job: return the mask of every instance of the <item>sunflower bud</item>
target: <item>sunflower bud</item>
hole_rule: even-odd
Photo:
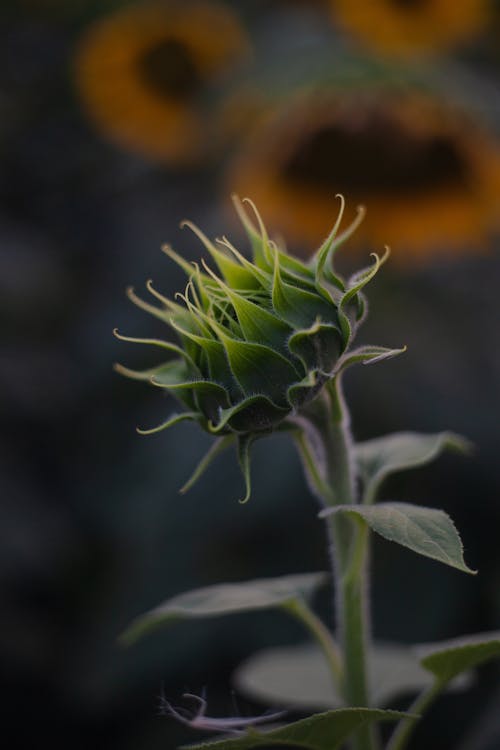
[[[150,370],[138,372],[117,365],[117,370],[127,376],[148,381],[155,386],[168,390],[185,409],[153,429],[138,431],[145,435],[157,432],[183,420],[196,421],[206,430],[219,438],[184,489],[188,488],[206,467],[213,456],[231,442],[237,441],[240,461],[247,484],[246,500],[250,491],[248,463],[249,447],[254,440],[277,428],[296,427],[295,419],[320,392],[325,384],[346,366],[357,361],[378,360],[399,352],[378,347],[349,348],[364,314],[365,304],[362,289],[373,277],[389,253],[380,258],[375,253],[372,265],[345,280],[333,269],[333,257],[337,249],[355,230],[363,217],[363,208],[347,229],[339,233],[344,207],[343,198],[335,226],[308,264],[288,254],[270,239],[260,216],[252,202],[246,201],[254,214],[250,216],[243,203],[234,197],[235,207],[250,239],[253,261],[241,254],[225,237],[213,243],[192,223],[184,222],[201,240],[215,266],[215,271],[203,260],[198,264],[190,264],[168,247],[162,249],[186,272],[188,279],[184,293],[177,294],[175,300],[166,299],[148,281],[147,288],[162,306],[149,305],[129,290],[131,300],[169,325],[179,339],[177,344],[157,339],[131,339],[115,332],[118,338],[158,346],[178,356]]]

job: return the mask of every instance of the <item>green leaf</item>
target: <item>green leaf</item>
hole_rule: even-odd
[[[264,747],[268,748],[274,746],[300,748],[307,750],[336,750],[352,733],[371,722],[382,721],[396,721],[407,716],[401,712],[364,708],[344,708],[313,715],[307,718],[270,731],[262,732],[249,728],[242,737],[232,738],[186,746],[190,750],[202,750],[207,747],[216,750],[247,750],[258,747]]]
[[[293,647],[266,649],[250,657],[237,670],[234,676],[236,687],[250,697],[271,705],[284,706],[301,710],[323,710],[341,706],[343,702],[341,695],[335,688],[323,651],[315,644],[307,644]],[[405,693],[416,693],[432,684],[432,678],[420,665],[419,657],[414,648],[400,644],[376,643],[370,648],[368,659],[373,704],[377,707],[383,707],[396,697]],[[469,682],[462,678],[453,682],[451,687],[455,689],[463,688]]]
[[[180,620],[205,618],[277,607],[285,607],[295,601],[309,598],[319,586],[327,582],[328,574],[321,572],[260,579],[235,583],[225,583],[185,592],[170,599],[160,606],[136,618],[120,639],[125,643],[132,643],[154,628]]]
[[[433,434],[402,432],[378,438],[361,443],[355,444],[355,456],[359,471],[364,483],[366,492],[373,498],[386,477],[398,471],[415,468],[431,462],[446,450],[466,452],[470,449],[470,445],[465,439],[458,435],[450,432],[444,432]]]
[[[387,502],[375,506],[345,505],[334,506],[321,512],[321,516],[337,513],[346,513],[364,520],[373,530],[386,539],[406,547],[417,553],[468,573],[475,574],[464,562],[462,542],[451,519],[444,511],[405,503]]]
[[[421,665],[435,676],[441,683],[447,683],[458,675],[471,669],[493,658],[500,658],[500,632],[492,632],[458,638],[437,644],[426,645],[420,648],[421,656]]]

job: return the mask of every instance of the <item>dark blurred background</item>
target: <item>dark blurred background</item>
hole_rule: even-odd
[[[165,240],[191,259],[203,254],[197,239],[177,227],[188,216],[212,236],[226,233],[245,249],[244,240],[230,209],[231,190],[255,199],[271,231],[285,236],[292,251],[307,257],[320,242],[336,217],[335,192],[345,193],[350,217],[362,201],[369,213],[351,252],[342,251],[346,268],[368,261],[368,253],[390,243],[394,257],[369,289],[371,313],[360,341],[409,348],[403,358],[349,373],[346,384],[356,438],[364,439],[395,430],[458,431],[476,443],[473,457],[444,456],[435,466],[394,479],[384,489],[386,499],[415,501],[447,509],[462,532],[468,564],[480,571],[474,580],[384,543],[374,542],[374,627],[376,638],[402,642],[431,641],[500,627],[500,584],[498,435],[500,357],[498,351],[500,128],[500,11],[495,2],[375,1],[126,2],[117,0],[2,0],[0,46],[0,233],[3,345],[0,369],[3,424],[1,462],[2,702],[6,729],[15,732],[17,748],[50,741],[52,747],[168,749],[196,737],[157,713],[161,691],[174,701],[186,689],[196,693],[206,686],[211,714],[250,713],[268,708],[232,692],[231,674],[238,664],[257,649],[304,640],[302,629],[279,614],[249,615],[173,626],[123,650],[116,638],[133,617],[181,590],[222,582],[325,568],[325,539],[288,438],[277,435],[255,446],[253,499],[244,507],[237,504],[241,482],[233,455],[222,455],[200,484],[183,498],[177,492],[210,442],[194,426],[182,426],[144,439],[133,428],[161,422],[174,406],[160,391],[121,378],[111,370],[114,360],[143,369],[152,364],[149,351],[115,341],[112,327],[132,336],[158,336],[162,326],[126,301],[124,287],[133,283],[142,295],[146,278],[169,296],[184,285],[182,274],[159,250]],[[490,750],[500,747],[498,664],[484,669],[467,693],[441,699],[415,736],[414,747]],[[317,602],[325,617],[332,617],[327,593]]]

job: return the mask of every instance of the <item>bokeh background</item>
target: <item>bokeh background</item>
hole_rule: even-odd
[[[183,691],[207,689],[211,714],[245,714],[267,709],[233,690],[231,675],[241,660],[260,648],[301,642],[305,634],[282,614],[252,615],[174,626],[124,650],[116,639],[131,618],[177,592],[217,582],[324,569],[326,543],[294,451],[285,437],[275,436],[255,446],[253,500],[244,507],[237,504],[241,481],[232,455],[222,456],[200,484],[182,498],[177,491],[210,441],[193,427],[184,425],[145,439],[133,429],[162,421],[174,406],[160,391],[121,378],[111,370],[114,361],[141,368],[149,365],[148,352],[114,340],[112,327],[132,336],[157,335],[162,327],[125,299],[124,288],[132,283],[143,297],[146,278],[168,295],[183,286],[182,274],[159,250],[165,240],[191,259],[203,253],[195,237],[177,227],[188,216],[213,236],[226,233],[244,248],[244,238],[230,210],[231,191],[254,198],[272,232],[286,237],[291,250],[306,257],[321,242],[336,214],[335,192],[345,193],[351,219],[359,201],[367,205],[367,218],[342,260],[346,268],[366,262],[369,252],[391,244],[393,258],[369,289],[371,315],[360,336],[362,342],[409,347],[403,358],[351,372],[346,380],[355,434],[360,440],[395,430],[456,430],[477,445],[472,458],[444,457],[434,466],[395,479],[385,486],[384,497],[440,506],[452,515],[463,536],[468,562],[481,571],[474,580],[384,543],[374,542],[374,627],[376,638],[401,642],[430,641],[500,627],[499,379],[500,9],[492,0],[363,0],[126,2],[118,0],[3,0],[0,51],[0,234],[3,343],[0,370],[2,416],[0,557],[2,590],[0,640],[5,737],[12,730],[18,748],[49,741],[53,747],[157,750],[195,739],[194,735],[157,713],[161,692],[175,701]],[[467,693],[441,699],[417,733],[412,748],[490,750],[500,747],[499,664],[485,668]],[[327,593],[317,603],[326,618],[332,615]]]

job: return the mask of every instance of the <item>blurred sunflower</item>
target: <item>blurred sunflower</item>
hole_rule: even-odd
[[[403,56],[410,56],[414,54],[444,50],[470,40],[486,26],[489,15],[487,0],[395,0],[329,0],[333,17],[345,30],[367,47],[380,54]]]
[[[240,24],[228,8],[211,2],[167,2],[128,7],[100,20],[88,29],[80,43],[76,58],[75,72],[77,85],[86,112],[103,134],[127,148],[174,165],[192,165],[202,158],[210,140],[203,104],[208,90],[218,82],[249,54],[249,43]]]
[[[489,135],[456,110],[422,94],[317,91],[297,95],[269,114],[252,133],[229,169],[228,184],[237,192],[249,195],[266,209],[266,218],[295,243],[313,247],[327,231],[331,220],[331,200],[334,193],[343,192],[350,201],[368,205],[370,209],[358,233],[363,244],[380,246],[387,242],[395,249],[394,257],[405,262],[425,259],[436,251],[457,253],[479,248],[498,221],[497,207],[500,184],[500,145]]]

